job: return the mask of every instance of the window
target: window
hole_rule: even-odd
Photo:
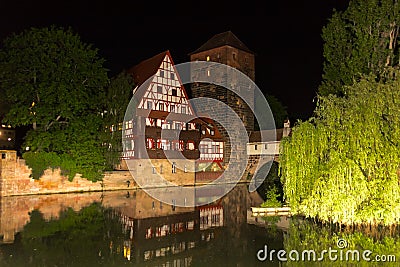
[[[181,107],[181,112],[182,114],[186,114],[186,107]]]
[[[187,149],[190,150],[194,150],[195,148],[194,142],[192,141],[188,141],[187,144]]]
[[[210,61],[210,56],[207,56],[206,59],[206,61]]]
[[[210,70],[207,70],[207,75],[209,78],[210,74]]]
[[[170,112],[175,112],[175,105],[172,105],[171,103],[170,108]]]
[[[254,145],[254,149],[257,150],[258,150],[258,146],[256,145]]]
[[[234,53],[233,52],[232,56],[235,61],[236,59],[236,54]]]
[[[160,77],[164,77],[164,71],[162,70],[160,70]]]
[[[175,80],[175,76],[174,73],[171,72],[170,75],[171,80]]]
[[[155,147],[155,143],[153,138],[147,138],[146,141],[146,147],[149,149],[154,149]]]
[[[184,165],[184,172],[187,173],[187,167],[188,166]]]
[[[157,87],[157,93],[163,94],[162,93],[163,89],[162,91],[162,87],[163,86],[159,85]]]
[[[268,144],[265,144],[264,148],[267,149],[268,149]]]
[[[2,153],[2,159],[6,159],[6,153]]]
[[[147,109],[151,110],[153,106],[153,103],[151,101],[147,101]]]
[[[210,133],[213,137],[215,135],[215,131],[213,130],[211,130]]]
[[[171,92],[172,97],[173,96],[177,96],[177,89],[172,89]]]
[[[173,162],[172,165],[172,173],[176,173],[176,162]]]
[[[164,111],[164,104],[163,103],[159,103],[159,109],[160,111]]]

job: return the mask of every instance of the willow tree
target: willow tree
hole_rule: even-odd
[[[335,11],[328,23],[323,29],[322,36],[324,43],[323,51],[324,59],[323,81],[319,89],[320,95],[327,95],[331,93],[339,95],[343,95],[343,86],[352,84],[354,80],[358,80],[363,74],[374,74],[378,79],[386,75],[386,67],[399,66],[399,45],[400,39],[399,35],[400,25],[400,3],[396,0],[350,0],[348,8],[344,11]]]
[[[88,179],[93,180],[101,179],[105,162],[100,133],[102,129],[102,120],[101,113],[103,109],[105,97],[104,89],[108,82],[107,71],[103,66],[104,60],[99,57],[97,49],[81,41],[80,37],[69,29],[53,27],[49,28],[32,28],[11,36],[4,41],[3,48],[0,52],[0,87],[6,90],[7,101],[11,106],[4,120],[13,126],[30,126],[24,145],[29,151],[22,155],[33,169],[33,177],[38,178],[45,168],[52,167],[59,167],[72,178],[78,172]]]
[[[283,140],[280,161],[280,170],[283,181],[286,200],[294,210],[307,216],[322,220],[347,224],[398,224],[400,219],[400,117],[400,71],[391,69],[392,78],[378,81],[372,76],[362,78],[353,85],[344,87],[344,97],[339,97],[332,95],[320,97],[315,113],[315,117],[294,127],[292,136]]]

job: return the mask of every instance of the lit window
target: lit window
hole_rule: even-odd
[[[263,148],[268,149],[268,144],[265,144],[265,147]]]
[[[187,143],[187,149],[190,150],[194,150],[195,148],[194,142],[190,141]]]
[[[176,162],[173,162],[172,165],[172,173],[176,173]]]
[[[210,133],[213,137],[215,135],[215,131],[213,130],[211,130]]]
[[[210,61],[210,56],[207,56],[206,59],[208,61]]]
[[[148,149],[152,149],[155,148],[155,143],[153,138],[147,138],[146,143],[146,145]]]
[[[210,74],[210,70],[207,70],[207,75],[209,78]]]

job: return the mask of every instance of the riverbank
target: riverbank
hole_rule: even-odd
[[[49,169],[45,170],[43,175],[38,179],[34,179],[30,177],[31,173],[31,169],[26,165],[25,161],[16,157],[15,151],[7,151],[4,159],[0,160],[0,197],[12,196],[35,195],[72,193],[89,192],[96,192],[122,190],[136,189],[140,188],[135,181],[131,173],[127,170],[109,171],[104,173],[104,177],[102,181],[92,182],[77,174],[71,182],[67,177],[61,175],[60,169]],[[203,179],[197,183],[191,179],[181,179],[178,186],[199,186],[207,184],[212,180],[206,181]],[[167,186],[164,185],[160,186],[153,186],[158,188]],[[241,180],[240,183],[248,183],[244,180]]]

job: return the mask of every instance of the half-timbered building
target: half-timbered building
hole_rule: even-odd
[[[195,179],[196,172],[217,172],[222,171],[224,141],[213,121],[207,118],[197,117],[193,108],[190,103],[188,96],[177,71],[169,51],[165,51],[149,59],[145,60],[127,71],[133,76],[136,87],[134,91],[135,104],[132,112],[136,115],[124,120],[123,140],[125,147],[122,157],[124,161],[132,161],[145,158],[150,160],[152,165],[140,170],[140,175],[146,175],[150,176],[157,173],[161,174],[169,180],[178,184],[187,184],[188,180]]]

